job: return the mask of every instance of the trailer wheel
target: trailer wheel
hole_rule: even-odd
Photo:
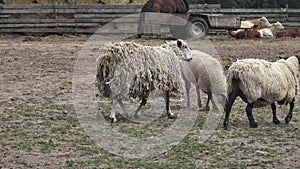
[[[208,33],[209,26],[208,25],[207,21],[203,18],[197,17],[189,19],[189,22],[186,27],[186,32],[189,37],[193,37],[199,39],[204,39]]]
[[[170,31],[171,34],[173,38],[180,39],[186,39],[188,36],[186,32],[186,25],[173,25],[169,27]]]

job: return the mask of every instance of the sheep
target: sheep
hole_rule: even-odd
[[[278,22],[271,24],[272,25],[268,28],[264,28],[259,30],[259,31],[261,35],[261,37],[265,37],[263,36],[269,37],[273,37],[279,30],[284,29],[284,26],[279,22]]]
[[[240,96],[245,103],[247,103],[246,110],[247,115],[250,123],[250,128],[257,128],[258,126],[254,119],[252,112],[252,107],[262,107],[267,105],[271,105],[272,110],[273,114],[273,121],[276,125],[280,123],[276,115],[276,107],[275,102],[278,102],[280,104],[289,104],[290,108],[289,112],[285,119],[285,123],[288,124],[292,118],[293,111],[295,99],[298,94],[299,88],[299,73],[298,71],[299,65],[297,57],[293,56],[286,60],[282,59],[275,62],[270,62],[265,60],[259,59],[247,59],[239,60],[231,65],[228,70],[228,75],[227,79],[228,85],[228,101],[226,105],[225,111],[226,113],[224,123],[224,129],[228,130],[229,118],[231,109],[234,102],[237,96]]]
[[[174,116],[169,106],[169,97],[180,93],[180,87],[181,81],[179,80],[181,76],[181,60],[187,61],[191,61],[191,53],[187,43],[181,40],[177,40],[176,42],[172,42],[161,46],[145,46],[132,42],[123,42],[106,45],[100,48],[100,54],[97,60],[97,66],[96,85],[100,92],[100,96],[102,96],[113,99],[113,104],[110,116],[112,124],[117,121],[114,107],[119,104],[124,114],[128,117],[128,114],[122,102],[125,99],[138,99],[142,102],[135,112],[134,118],[138,118],[141,107],[145,105],[148,97],[151,91],[158,89],[164,93],[166,108],[169,117]]]
[[[187,95],[187,107],[190,107],[190,93],[191,83],[196,84],[196,91],[198,103],[199,108],[203,107],[202,106],[200,95],[200,89],[207,94],[208,98],[205,109],[207,111],[209,111],[209,101],[212,100],[213,110],[218,110],[213,95],[217,96],[219,103],[225,103],[227,97],[226,86],[226,79],[223,73],[222,67],[219,61],[215,58],[203,52],[196,50],[191,51],[193,59],[189,62],[184,62],[183,71],[183,78],[185,82],[186,93]]]

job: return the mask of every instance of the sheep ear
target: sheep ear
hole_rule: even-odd
[[[284,59],[285,60],[289,58],[286,56],[279,56],[279,59]]]
[[[297,58],[300,65],[300,55],[296,55]]]
[[[177,47],[182,47],[182,42],[183,41],[179,40],[177,42]]]

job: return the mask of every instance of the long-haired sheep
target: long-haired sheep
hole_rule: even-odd
[[[216,96],[218,103],[225,104],[227,96],[226,87],[226,79],[223,73],[222,67],[219,61],[215,58],[203,52],[196,50],[191,51],[193,59],[189,62],[184,62],[183,73],[183,78],[185,82],[186,91],[187,95],[187,106],[190,107],[190,93],[191,83],[196,84],[196,91],[198,103],[199,108],[203,107],[202,106],[200,95],[200,89],[207,94],[208,98],[205,108],[209,112],[209,101],[212,100],[213,110],[218,110],[215,102],[215,98],[213,98],[213,95]]]
[[[240,96],[243,101],[247,103],[246,110],[247,115],[250,123],[250,128],[257,128],[258,126],[254,119],[252,112],[252,107],[259,107],[269,105],[271,105],[272,110],[273,114],[273,121],[276,125],[280,123],[276,115],[276,107],[275,102],[278,102],[280,104],[289,104],[290,108],[289,112],[285,119],[285,123],[288,124],[292,118],[293,111],[295,98],[298,94],[299,88],[299,71],[298,73],[299,63],[297,57],[294,56],[287,59],[288,60],[281,59],[275,62],[270,62],[265,60],[259,59],[247,59],[239,60],[231,65],[228,71],[228,76],[227,80],[228,84],[228,100],[225,111],[226,113],[224,123],[224,129],[228,129],[229,118],[231,109],[236,97]]]
[[[119,104],[123,112],[128,116],[125,106],[123,105],[122,100],[132,98],[136,98],[141,100],[141,104],[137,109],[134,116],[137,118],[141,107],[145,105],[150,92],[157,89],[163,92],[164,94],[168,116],[173,116],[169,106],[169,97],[180,93],[181,65],[180,61],[182,60],[191,61],[191,54],[188,46],[182,39],[174,42],[168,43],[161,46],[145,46],[132,42],[123,42],[106,45],[101,48],[99,57],[97,61],[97,73],[96,77],[97,83],[96,83],[101,95],[113,99],[113,104],[110,117],[112,123],[117,121],[114,108],[116,104]]]

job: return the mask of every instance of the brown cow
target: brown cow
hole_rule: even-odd
[[[300,37],[300,30],[297,28],[291,28],[293,29],[288,29],[282,30],[276,33],[276,38],[287,37],[295,37],[293,38],[298,37]]]
[[[258,30],[258,25],[255,25],[251,28],[253,29],[247,30],[240,30],[237,32],[236,39],[239,39],[246,38],[246,37],[250,39],[257,38],[261,38],[261,35],[259,31]]]

